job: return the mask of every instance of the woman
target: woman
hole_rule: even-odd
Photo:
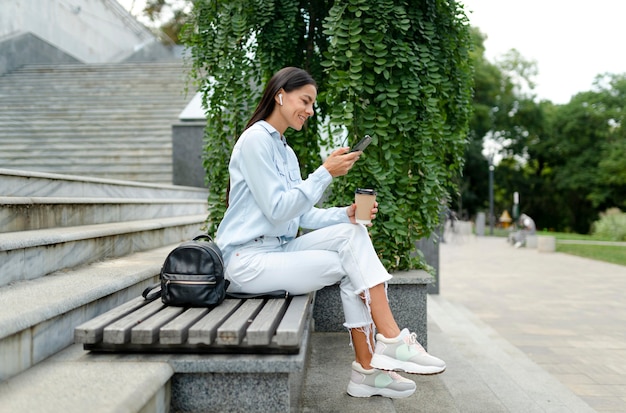
[[[298,68],[288,67],[277,72],[267,84],[259,104],[234,147],[229,166],[230,182],[229,205],[217,232],[216,240],[223,252],[226,266],[226,277],[231,282],[229,290],[234,292],[261,293],[276,290],[285,290],[292,294],[305,294],[339,282],[346,326],[349,330],[355,353],[348,393],[359,398],[379,395],[396,398],[409,397],[416,389],[415,383],[393,372],[397,370],[420,374],[435,374],[445,370],[445,363],[427,353],[407,329],[400,331],[387,302],[386,283],[391,277],[382,265],[377,256],[365,227],[355,221],[355,204],[341,208],[320,209],[315,206],[333,178],[347,174],[362,152],[350,152],[346,146],[331,153],[320,167],[303,180],[296,155],[286,142],[284,132],[289,128],[301,130],[308,118],[314,114],[313,106],[317,96],[317,85],[308,73]],[[298,228],[314,229],[297,238]],[[370,213],[373,219],[377,211],[377,203]],[[375,328],[378,333],[373,347]]]

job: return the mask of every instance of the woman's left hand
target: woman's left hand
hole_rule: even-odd
[[[347,208],[347,214],[351,222],[351,223],[356,224],[356,219],[355,215],[356,211],[356,203],[354,203],[348,207]],[[376,214],[378,211],[378,202],[375,202],[374,206],[371,211],[370,219],[373,220],[376,218]],[[366,225],[368,226],[372,226],[373,224],[371,223]]]

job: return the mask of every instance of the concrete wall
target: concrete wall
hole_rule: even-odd
[[[173,184],[193,187],[210,188],[206,181],[206,172],[204,168],[202,156],[204,151],[204,133],[206,125],[206,121],[205,112],[202,106],[202,97],[198,91],[179,115],[179,122],[172,126],[172,146]]]
[[[207,121],[201,120],[195,121],[183,121],[176,124],[172,125],[172,165],[173,169],[172,174],[173,184],[178,185],[204,188],[209,186],[205,183],[206,174],[203,164],[202,156],[204,149],[204,132]]]
[[[0,76],[27,64],[77,64],[82,63],[73,57],[63,52],[31,33],[21,33],[7,38],[0,42]]]
[[[102,63],[123,61],[143,48],[158,42],[156,38],[148,29],[138,22],[115,0],[1,0],[0,5],[0,42],[22,33],[31,33],[68,55],[84,63]]]
[[[438,235],[432,235],[428,238],[422,238],[416,242],[416,248],[421,251],[424,256],[426,263],[433,267],[435,271],[434,280],[427,285],[427,292],[430,294],[440,294],[440,285],[439,270],[440,264],[439,247],[441,240],[441,234]]]

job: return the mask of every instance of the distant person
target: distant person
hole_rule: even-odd
[[[512,244],[517,248],[525,245],[527,236],[530,235],[534,235],[536,232],[536,226],[534,220],[529,216],[525,214],[521,214],[519,218],[519,223],[520,229],[512,233],[509,239]]]
[[[456,221],[458,220],[456,212],[450,209],[448,209],[448,219],[450,223],[450,227],[453,232],[455,231],[455,227],[454,226]]]
[[[454,223],[457,219],[456,213],[447,206],[445,206],[445,208],[443,216],[444,220],[443,224],[442,239],[441,238],[442,243],[445,243],[445,233],[449,227],[451,231],[454,232]]]

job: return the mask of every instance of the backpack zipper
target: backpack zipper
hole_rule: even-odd
[[[195,281],[175,280],[167,280],[165,284],[168,286],[171,284],[175,284],[194,285],[214,285],[218,283],[214,281]]]

